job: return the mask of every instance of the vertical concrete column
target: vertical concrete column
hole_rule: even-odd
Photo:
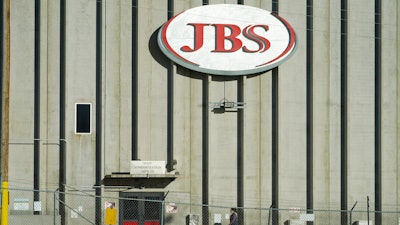
[[[349,209],[358,200],[357,210],[367,210],[367,196],[374,196],[374,186],[375,182],[373,174],[375,174],[374,166],[375,162],[374,137],[375,125],[374,127],[375,115],[375,100],[374,96],[375,90],[374,55],[374,27],[374,2],[367,3],[362,1],[349,1],[348,4],[348,93],[348,163],[348,199]],[[360,17],[364,17],[362,21],[359,20]],[[353,216],[354,221],[357,219]]]
[[[330,65],[331,59],[330,55],[332,51],[330,47],[331,38],[330,37],[330,1],[313,1],[313,18],[318,18],[313,20],[313,39],[312,43],[313,55],[313,87],[314,91],[313,96],[313,167],[313,174],[314,209],[329,208],[330,186],[331,182],[338,184],[330,179],[330,169],[329,138],[330,133],[329,129],[333,124],[330,123],[330,92],[332,83],[330,81]]]
[[[399,160],[398,148],[399,132],[398,120],[399,104],[399,62],[399,51],[393,46],[399,46],[400,42],[400,31],[399,27],[400,21],[400,5],[396,0],[390,3],[386,1],[382,1],[382,12],[381,16],[382,28],[382,63],[381,67],[382,71],[382,131],[381,138],[382,158],[382,200],[382,210],[387,211],[398,210],[397,206],[399,202],[399,194],[397,189],[399,182],[398,176],[399,176],[398,164]],[[390,215],[382,214],[382,224],[388,224]],[[391,24],[386,27],[385,24]]]
[[[279,14],[287,20],[292,26],[296,32],[298,47],[295,54],[287,61],[283,64],[279,66],[279,177],[279,189],[281,194],[279,196],[279,204],[281,208],[297,207],[301,208],[306,206],[306,181],[305,177],[306,171],[306,109],[307,103],[306,98],[306,68],[302,65],[306,65],[306,33],[305,29],[300,29],[306,25],[306,0],[288,3],[284,2],[279,2]],[[284,222],[287,218],[287,215],[281,214]],[[294,14],[290,12],[295,10],[299,13]]]
[[[163,65],[154,60],[149,49],[149,41],[154,33],[167,19],[167,1],[155,1],[141,0],[137,2],[139,7],[138,16],[139,20],[138,27],[138,53],[138,120],[138,128],[141,132],[138,132],[138,158],[144,160],[167,160],[167,127],[168,105],[167,66],[165,61]]]

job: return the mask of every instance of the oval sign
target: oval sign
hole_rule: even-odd
[[[158,44],[165,55],[178,64],[193,70],[205,73],[220,75],[244,75],[266,71],[279,65],[294,52],[296,45],[296,35],[289,23],[278,15],[262,9],[243,5],[225,4],[217,4],[197,7],[185,11],[177,15],[164,24],[158,34]]]

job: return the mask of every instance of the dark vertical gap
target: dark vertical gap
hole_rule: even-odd
[[[237,116],[237,196],[238,216],[238,220],[239,224],[244,224],[244,209],[243,211],[244,203],[244,162],[243,158],[244,154],[244,109],[238,109]],[[238,79],[238,84],[237,90],[238,94],[237,99],[238,102],[244,102],[244,79],[241,75]],[[237,4],[243,5],[245,0],[237,0]]]
[[[272,163],[271,167],[272,175],[272,208],[277,209],[272,211],[272,224],[279,224],[279,211],[277,210],[279,207],[279,79],[278,74],[279,76],[279,70],[277,66],[276,68],[272,69],[272,123],[271,127],[272,131],[272,155],[271,153]],[[272,0],[272,13],[279,13],[279,0]]]
[[[237,196],[238,216],[238,220],[239,224],[244,224],[244,209],[243,211],[244,203],[244,147],[244,109],[238,109],[237,114]],[[238,79],[238,91],[237,102],[244,102],[244,77],[240,76]]]
[[[34,24],[35,28],[34,35],[34,166],[33,170],[34,182],[34,201],[40,201],[40,195],[39,191],[40,187],[40,18],[41,10],[40,8],[41,4],[40,0],[35,0],[35,15]],[[36,215],[40,214],[40,212],[34,210],[34,214]]]
[[[209,107],[208,109],[209,101],[209,75],[204,73],[204,77],[202,81],[202,138],[202,195],[202,217],[203,225],[209,224],[209,211],[208,207],[209,201]],[[208,5],[210,0],[203,0],[202,3],[204,5]]]
[[[347,0],[341,0],[341,135],[341,179],[340,177],[341,183],[340,187],[341,199],[341,224],[347,224],[348,222],[347,212],[348,198],[348,191],[347,193],[348,185],[348,176],[347,165],[348,161],[347,136],[347,81],[348,74],[347,67],[347,38],[348,26],[347,22],[348,16],[348,4]]]
[[[306,86],[307,110],[306,108],[307,126],[306,145],[307,151],[306,155],[307,155],[306,165],[307,169],[306,173],[307,196],[307,213],[313,213],[314,204],[313,185],[313,0],[307,0],[307,15],[306,24],[307,28],[306,39],[307,44],[306,57],[306,62],[307,66],[306,69],[307,79],[306,77],[307,82]],[[307,224],[312,224],[312,222],[307,222]]]
[[[381,126],[382,111],[381,107],[382,103],[382,48],[382,0],[375,0],[375,212],[375,225],[382,225],[382,217],[381,213],[382,209],[382,154],[381,137],[382,133]]]
[[[278,104],[279,93],[278,84],[279,86],[278,74],[278,70],[273,68],[272,73],[272,126],[271,124],[272,132],[272,156],[271,154],[272,162],[271,168],[272,170],[272,208],[277,210],[272,211],[272,218],[273,224],[279,224],[279,214],[278,210],[279,206],[279,142],[279,102]]]
[[[2,109],[3,105],[3,85],[4,71],[3,73],[4,65],[3,61],[4,59],[4,1],[0,0],[0,88],[2,91],[0,91],[0,108]],[[0,126],[0,143],[4,143],[2,142],[3,132],[2,134],[3,128],[3,111],[4,110],[0,110],[0,117],[1,121]],[[2,168],[2,161],[3,161],[1,157],[2,154],[0,154],[0,168]],[[0,174],[0,182],[2,182],[2,174]]]
[[[202,83],[202,101],[203,105],[202,110],[202,138],[203,136],[202,145],[202,157],[203,155],[202,162],[202,202],[203,206],[202,211],[202,218],[203,224],[208,224],[209,212],[208,208],[209,200],[209,135],[209,112],[208,108],[209,100],[209,81],[208,83],[209,76],[205,74]]]
[[[59,209],[61,220],[61,225],[66,225],[65,204],[65,196],[66,172],[66,144],[65,137],[66,139],[65,124],[66,88],[66,78],[65,74],[66,70],[66,57],[65,53],[66,49],[66,0],[60,0],[60,129],[59,133],[60,137],[59,139],[60,144],[59,174],[59,189],[60,193],[59,200],[60,200]]]
[[[137,0],[132,0],[132,58],[132,122],[131,126],[132,131],[132,135],[131,139],[132,139],[131,159],[134,160],[138,159],[138,101],[138,5]]]
[[[103,0],[97,0],[96,3],[96,148],[95,159],[96,157],[95,184],[96,187],[95,192],[96,196],[95,203],[95,224],[100,225],[102,216],[102,209],[101,198],[102,192],[100,187],[102,178],[102,4]]]
[[[167,143],[167,169],[168,171],[172,171],[174,166],[174,140],[173,142],[174,136],[173,134],[174,132],[174,81],[173,64],[171,60],[168,65],[167,72],[167,80],[168,78],[167,85],[167,103],[168,101],[167,108]],[[168,0],[168,10],[167,14],[169,20],[170,19],[174,16],[174,0]]]

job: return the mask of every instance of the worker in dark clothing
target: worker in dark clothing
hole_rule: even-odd
[[[230,222],[229,225],[238,225],[238,217],[236,208],[231,208]]]

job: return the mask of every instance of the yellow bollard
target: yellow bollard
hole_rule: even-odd
[[[3,182],[2,185],[2,200],[1,221],[1,225],[8,225],[8,211],[9,199],[8,182]]]

